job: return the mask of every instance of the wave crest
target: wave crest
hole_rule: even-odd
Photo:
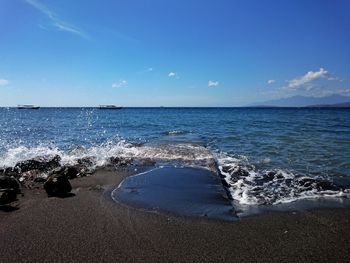
[[[213,156],[209,150],[203,146],[187,144],[161,145],[138,145],[126,142],[125,140],[120,140],[119,142],[115,143],[110,142],[95,146],[89,147],[77,147],[69,151],[63,151],[57,147],[47,146],[29,147],[21,146],[8,149],[0,158],[0,167],[14,167],[19,162],[35,158],[41,156],[61,156],[61,165],[75,165],[81,160],[88,159],[92,162],[91,166],[98,167],[107,165],[112,157],[139,159],[139,160],[146,159],[158,162],[174,162],[183,163],[187,165],[201,165],[206,166],[206,164],[209,160],[213,160]]]
[[[350,197],[350,189],[336,185],[328,178],[317,177],[315,178],[295,174],[289,171],[285,171],[280,169],[260,171],[256,170],[254,166],[247,163],[247,158],[240,156],[234,157],[223,154],[218,157],[219,169],[225,181],[225,184],[232,199],[242,205],[274,205],[283,203],[287,203],[302,199],[308,199],[324,197]]]

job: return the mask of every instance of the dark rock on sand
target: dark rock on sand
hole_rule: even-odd
[[[36,177],[33,181],[33,182],[38,183],[42,183],[46,182],[46,178],[44,177]]]
[[[78,167],[72,166],[65,166],[57,168],[52,171],[51,170],[50,176],[53,175],[63,175],[67,177],[69,179],[73,179],[79,177],[81,174],[81,169],[79,169],[79,165],[76,166]]]
[[[10,176],[19,177],[20,173],[20,169],[15,167],[4,167],[6,168],[1,168],[0,171],[0,176]]]
[[[75,167],[65,167],[64,171],[64,175],[65,175],[70,179],[77,178],[79,174],[79,172],[77,168]]]
[[[16,200],[17,200],[17,193],[20,193],[20,185],[18,181],[12,176],[0,176],[0,205],[4,205],[12,202]]]
[[[31,170],[21,174],[21,176],[19,179],[20,182],[23,187],[27,189],[38,188],[42,187],[42,185],[41,184],[46,181],[47,173],[39,170]]]
[[[17,163],[14,168],[18,170],[23,173],[23,172],[32,171],[30,170],[48,171],[56,168],[60,166],[60,163],[61,157],[57,155],[51,158],[45,157],[39,157]]]
[[[37,178],[42,176],[42,172],[41,171],[36,169],[37,170],[32,170],[22,173],[20,181],[21,180],[29,181],[33,181]]]
[[[69,193],[72,189],[72,187],[69,181],[67,176],[63,174],[52,174],[52,175],[48,177],[48,178],[44,184],[44,188],[49,196],[63,196]]]
[[[78,164],[84,166],[88,167],[93,166],[95,162],[94,157],[85,157],[77,160]]]
[[[14,177],[10,176],[0,176],[0,189],[12,189],[16,190],[16,192],[20,193],[20,185],[18,181]]]
[[[78,174],[75,176],[77,177],[81,177],[85,176],[89,174],[92,174],[94,170],[94,166],[96,165],[96,158],[92,157],[85,157],[77,160],[77,164],[73,166],[69,166],[72,167],[78,171]]]
[[[112,165],[120,167],[123,166],[127,166],[132,164],[132,159],[128,158],[129,159],[118,157],[111,157],[109,160],[109,161]]]
[[[11,189],[7,189],[5,190],[0,190],[0,205],[5,205],[13,202],[17,200],[17,194],[15,190]]]

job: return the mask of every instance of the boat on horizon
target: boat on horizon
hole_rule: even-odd
[[[18,104],[17,109],[39,109],[40,107],[41,106],[27,105],[19,105]]]
[[[99,105],[99,109],[120,109],[123,107],[112,105]]]

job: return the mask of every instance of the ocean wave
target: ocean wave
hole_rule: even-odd
[[[350,197],[350,189],[336,184],[329,178],[319,176],[317,177],[311,177],[307,175],[299,175],[290,171],[279,169],[258,171],[254,165],[249,164],[247,157],[243,156],[232,156],[222,153],[217,156],[219,169],[224,179],[224,183],[229,193],[230,197],[241,205],[274,205],[291,202],[303,199],[312,199],[324,197]]]
[[[17,163],[43,156],[60,156],[60,165],[77,165],[83,163],[91,170],[111,164],[112,158],[117,158],[133,160],[133,164],[146,160],[159,166],[164,165],[201,167],[221,174],[223,185],[226,189],[229,197],[240,205],[273,205],[291,202],[302,199],[310,199],[324,197],[350,197],[350,191],[349,187],[340,186],[332,182],[331,178],[308,175],[301,175],[291,171],[281,169],[259,170],[249,162],[249,157],[242,155],[237,155],[214,151],[204,146],[191,144],[137,144],[122,140],[112,141],[89,147],[76,147],[70,150],[63,150],[52,145],[42,145],[34,147],[17,146],[8,148],[0,157],[0,168],[15,167]],[[264,158],[259,162],[270,163],[272,159]]]
[[[175,162],[182,163],[185,165],[193,165],[206,166],[206,164],[209,160],[213,160],[213,156],[209,150],[203,146],[187,144],[183,144],[147,145],[142,145],[130,143],[124,140],[121,140],[117,142],[109,142],[94,146],[88,147],[76,147],[72,150],[66,151],[50,145],[46,146],[29,147],[21,146],[10,148],[0,157],[0,167],[14,167],[19,162],[32,159],[43,156],[61,156],[61,165],[73,165],[78,164],[79,160],[88,159],[91,161],[91,168],[104,166],[108,164],[111,157],[128,158],[141,160],[146,159],[158,162]]]

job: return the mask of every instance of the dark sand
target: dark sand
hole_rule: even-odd
[[[110,191],[126,176],[128,172],[99,171],[93,176],[71,180],[75,196],[67,198],[48,198],[43,190],[26,190],[24,198],[20,198],[17,210],[9,212],[0,210],[0,262],[126,262],[135,261],[158,262],[201,262],[205,261],[218,262],[222,261],[231,262],[350,262],[350,209],[331,209],[313,210],[301,212],[273,213],[247,218],[237,222],[223,222],[211,220],[175,217],[164,214],[149,213],[114,203],[110,197]]]

